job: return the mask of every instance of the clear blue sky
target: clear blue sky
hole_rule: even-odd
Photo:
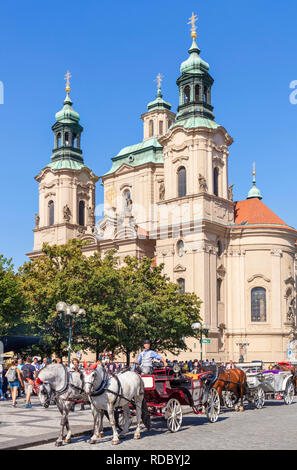
[[[296,200],[296,167],[297,107],[289,103],[290,82],[297,79],[297,60],[296,33],[297,3],[287,0],[280,2],[262,1],[214,0],[208,2],[169,0],[144,2],[140,1],[72,0],[31,1],[11,0],[1,3],[0,20],[0,79],[4,84],[5,101],[0,107],[1,207],[0,253],[13,258],[16,267],[26,261],[25,253],[33,249],[34,214],[38,211],[38,183],[33,179],[50,160],[53,138],[51,129],[56,111],[61,109],[64,98],[64,74],[68,69],[72,72],[71,96],[84,128],[82,146],[86,163],[98,176],[110,169],[110,160],[122,147],[142,141],[142,124],[139,118],[155,95],[155,77],[159,71],[164,75],[163,94],[176,111],[178,99],[177,79],[181,62],[187,58],[190,41],[188,19],[193,11],[199,15],[198,43],[203,58],[210,64],[210,73],[214,77],[213,98],[216,120],[226,128],[235,140],[231,150],[229,164],[229,182],[235,183],[234,194],[236,200],[245,198],[251,186],[252,161],[257,163],[257,183],[264,197],[263,201],[290,225],[297,227]],[[102,202],[102,188],[98,185],[96,195],[97,203]]]

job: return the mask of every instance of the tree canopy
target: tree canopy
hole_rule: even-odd
[[[163,265],[156,266],[149,257],[140,259],[129,257],[125,258],[124,263],[120,264],[115,251],[110,251],[103,257],[98,253],[88,257],[83,254],[83,242],[76,240],[72,240],[65,245],[43,246],[43,255],[25,264],[20,271],[20,281],[28,308],[26,320],[32,333],[43,336],[45,352],[55,352],[59,355],[65,354],[67,347],[67,321],[59,318],[55,309],[57,302],[63,301],[69,304],[77,304],[86,311],[86,317],[73,327],[72,350],[90,350],[100,352],[107,349],[117,353],[124,353],[129,363],[131,353],[135,353],[142,347],[144,338],[149,338],[153,347],[160,351],[170,351],[175,352],[186,349],[185,338],[192,335],[191,323],[200,320],[199,313],[201,302],[194,293],[179,294],[177,285],[169,281],[168,277],[163,274]]]
[[[0,255],[0,335],[16,334],[20,332],[25,305],[24,299],[22,294],[19,276],[14,271],[11,260],[6,259],[3,255]]]

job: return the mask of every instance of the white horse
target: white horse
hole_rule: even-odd
[[[68,415],[70,410],[74,403],[68,399],[89,401],[83,390],[83,374],[75,371],[70,371],[61,364],[50,364],[40,370],[38,377],[35,383],[39,385],[39,398],[42,405],[48,408],[52,395],[62,416],[60,433],[55,445],[59,446],[63,445],[63,441],[66,443],[70,443],[72,433],[69,424]],[[66,425],[67,433],[65,440],[64,439],[64,429]]]
[[[116,407],[121,407],[123,411],[124,424],[121,435],[126,433],[129,427],[130,403],[134,404],[136,408],[137,426],[134,435],[134,439],[140,439],[140,423],[141,417],[148,430],[150,427],[150,421],[144,398],[144,385],[140,375],[131,371],[120,373],[116,376],[110,376],[101,365],[96,365],[87,367],[85,363],[84,376],[84,390],[89,397],[94,418],[94,434],[88,442],[91,444],[95,444],[98,438],[103,436],[103,422],[104,412],[107,412],[112,427],[113,433],[112,445],[119,444],[119,436],[116,427],[115,416],[114,412]]]

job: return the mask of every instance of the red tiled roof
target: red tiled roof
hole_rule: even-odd
[[[281,219],[260,200],[257,198],[253,198],[236,202],[235,209],[235,224],[240,225],[246,222],[250,225],[256,224],[273,225],[282,225],[288,227],[290,227]]]

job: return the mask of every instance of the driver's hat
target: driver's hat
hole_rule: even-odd
[[[143,343],[144,344],[150,344],[151,343],[149,339],[145,339]]]

